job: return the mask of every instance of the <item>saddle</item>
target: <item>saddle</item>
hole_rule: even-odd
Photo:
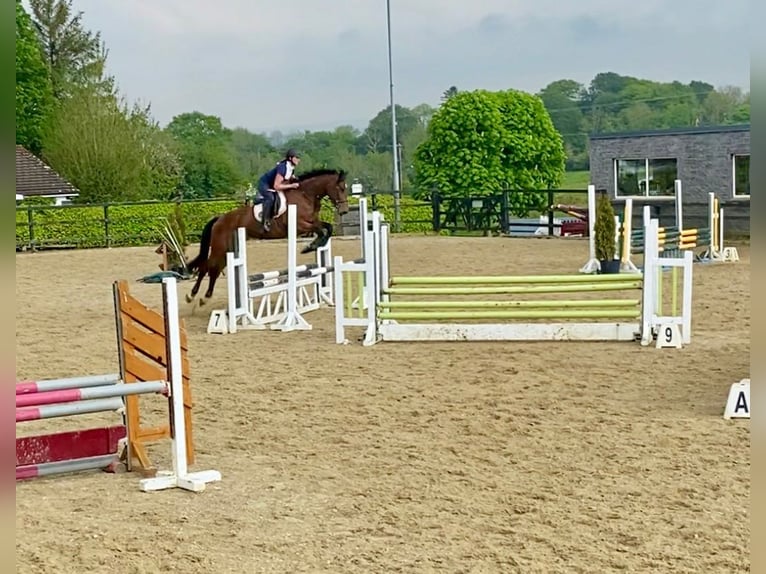
[[[273,211],[274,209],[273,219],[275,219],[287,212],[287,201],[284,192],[279,191],[275,193]],[[254,217],[258,222],[262,223],[263,221],[262,213],[263,209],[262,202],[262,198],[259,196],[254,199],[253,212]]]

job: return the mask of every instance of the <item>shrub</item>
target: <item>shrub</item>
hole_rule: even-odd
[[[615,255],[615,234],[616,230],[614,210],[608,195],[604,193],[600,193],[597,199],[596,212],[596,220],[594,223],[594,235],[596,258],[601,261],[609,260],[613,260]]]

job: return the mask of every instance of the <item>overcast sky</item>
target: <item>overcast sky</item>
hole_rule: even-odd
[[[73,0],[73,7],[84,12],[84,26],[101,33],[109,52],[108,68],[129,100],[151,103],[155,118],[164,125],[176,114],[195,110],[221,117],[226,127],[242,126],[257,132],[331,129],[344,123],[363,128],[372,117],[389,103],[389,88],[385,0],[292,0],[288,2],[257,0]],[[660,81],[707,81],[715,86],[734,85],[750,90],[748,0],[483,0],[390,0],[395,94],[395,103],[410,107],[424,102],[436,106],[443,91],[453,84],[462,90],[516,88],[534,93],[552,81],[568,78],[587,84],[596,73],[608,71]]]

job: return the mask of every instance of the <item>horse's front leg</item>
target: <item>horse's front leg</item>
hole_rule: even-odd
[[[333,225],[328,222],[319,221],[310,230],[317,236],[300,252],[305,254],[314,251],[326,245],[333,233]]]

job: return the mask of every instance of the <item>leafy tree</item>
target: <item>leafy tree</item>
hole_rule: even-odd
[[[539,95],[550,115],[554,126],[562,136],[567,157],[567,166],[576,169],[582,169],[588,165],[587,148],[587,135],[585,131],[585,119],[582,107],[583,98],[586,92],[583,85],[573,80],[564,79],[550,83],[540,91]]]
[[[107,54],[99,33],[94,34],[82,27],[82,12],[73,13],[71,0],[30,0],[30,6],[47,65],[50,71],[54,96],[60,100],[72,94],[74,88],[88,86],[99,90],[103,93],[111,93],[113,89],[113,80],[104,76]]]
[[[186,198],[205,198],[230,195],[245,187],[246,177],[235,161],[230,134],[223,128],[220,118],[196,112],[179,114],[173,118],[165,129],[177,142],[183,169],[183,180],[180,187],[181,195]]]
[[[410,109],[417,118],[421,127],[426,128],[436,109],[426,103],[422,103]]]
[[[378,192],[386,192],[391,191],[391,155],[388,153],[373,153],[361,155],[354,153],[348,155],[346,159],[341,159],[339,164],[348,170],[351,180],[357,180],[363,184],[365,193]]]
[[[428,139],[420,145],[416,151],[414,165],[418,185],[423,191],[435,187],[445,196],[453,197],[490,195],[504,189],[527,190],[540,190],[555,187],[563,175],[565,158],[562,140],[540,98],[520,91],[512,90],[497,92],[479,90],[471,92],[461,92],[446,101],[434,115],[428,127]],[[513,210],[520,215],[541,207],[545,199],[544,194],[512,194]]]
[[[360,135],[358,131],[351,126],[341,126],[332,131],[323,131],[311,132],[307,131],[302,134],[291,137],[282,148],[297,148],[302,155],[301,169],[328,168],[340,168],[339,161],[355,151],[355,147]],[[280,148],[280,152],[285,150]]]
[[[266,136],[252,133],[244,128],[236,128],[230,131],[230,137],[231,145],[238,168],[239,172],[245,175],[246,178],[251,180],[256,177],[269,166],[273,164],[273,157],[275,154],[275,149]]]
[[[442,102],[446,101],[458,94],[458,89],[455,85],[451,86],[443,92],[441,98]]]
[[[695,96],[698,104],[701,104],[705,99],[709,93],[715,91],[714,86],[708,83],[699,81],[692,81],[688,84],[691,90]]]
[[[90,203],[113,201],[132,201],[146,199],[167,199],[173,195],[181,180],[181,167],[171,141],[150,118],[149,109],[135,105],[130,107],[122,100],[98,94],[86,88],[73,89],[72,96],[60,104],[54,113],[51,127],[43,142],[45,160],[80,190],[79,202]]]
[[[32,152],[39,155],[42,145],[42,137],[52,110],[53,96],[50,78],[31,18],[24,9],[20,0],[16,0],[16,42],[15,46],[16,66],[16,143],[24,146]]]
[[[720,89],[709,93],[702,104],[702,124],[723,125],[735,123],[739,123],[743,121],[749,121],[749,96],[745,96],[740,88],[731,86],[727,86]]]
[[[387,106],[373,118],[359,140],[361,153],[386,151],[390,152],[392,143],[391,106]],[[397,137],[401,139],[419,124],[420,118],[409,109],[396,104]]]

